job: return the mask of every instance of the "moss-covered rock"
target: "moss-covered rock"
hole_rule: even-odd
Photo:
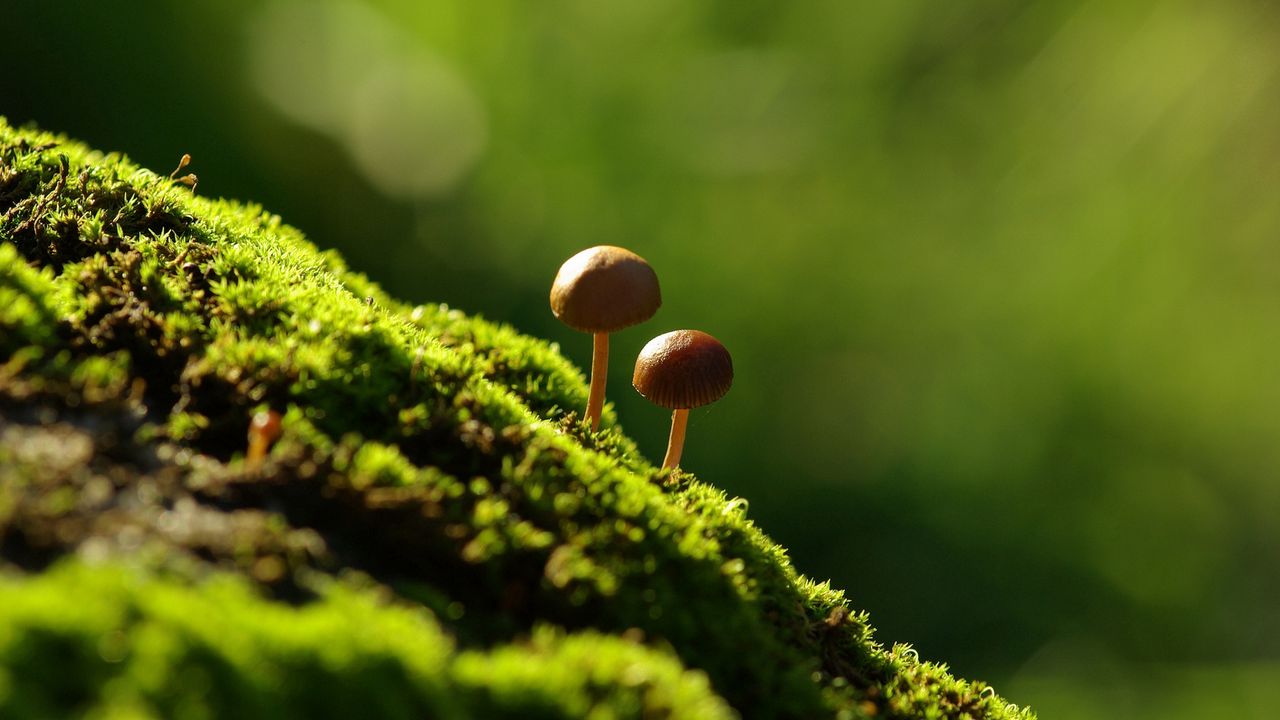
[[[652,717],[1029,718],[983,684],[958,680],[902,644],[888,649],[874,641],[865,615],[850,608],[842,593],[797,574],[786,557],[747,517],[746,504],[685,473],[665,474],[639,455],[608,413],[601,433],[589,434],[570,411],[585,404],[584,378],[551,345],[442,306],[406,307],[258,207],[202,198],[180,183],[43,132],[15,129],[0,121],[0,564],[0,717],[31,718],[85,714],[102,717]],[[249,418],[265,407],[283,414],[283,434],[261,465],[243,461]]]

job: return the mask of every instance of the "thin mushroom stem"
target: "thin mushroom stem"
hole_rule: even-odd
[[[258,467],[266,456],[269,448],[269,439],[263,434],[259,433],[255,433],[250,436],[246,460],[248,467],[253,468]]]
[[[673,469],[678,467],[681,458],[685,437],[689,409],[677,409],[673,411],[671,428],[668,447],[662,469]]]
[[[609,349],[609,334],[604,332],[594,333],[594,344],[589,398],[585,413],[585,417],[593,432],[598,430],[605,394]]]

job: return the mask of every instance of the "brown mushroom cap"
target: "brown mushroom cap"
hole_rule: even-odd
[[[723,397],[731,387],[733,376],[732,361],[727,349],[711,335],[697,330],[679,330],[655,337],[644,346],[637,359],[632,384],[640,394],[655,404],[670,409],[689,409],[709,404]]]
[[[644,259],[629,250],[612,246],[596,246],[578,253],[566,261],[559,270],[550,293],[550,304],[555,316],[567,325],[582,332],[599,333],[613,332],[645,321],[652,317],[661,304],[661,296],[656,273]]]

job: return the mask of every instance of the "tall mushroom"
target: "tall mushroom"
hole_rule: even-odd
[[[629,250],[612,246],[597,246],[577,253],[560,267],[550,293],[550,304],[555,316],[573,329],[594,334],[594,342],[590,390],[585,416],[593,432],[597,430],[604,401],[608,359],[609,333],[643,322],[652,317],[661,304],[661,296],[656,273],[644,259]]]
[[[682,452],[689,409],[707,405],[723,397],[731,387],[733,376],[732,360],[726,348],[710,334],[694,330],[680,330],[658,336],[647,343],[637,358],[632,384],[640,394],[657,405],[673,410],[672,424],[663,469],[678,468]]]

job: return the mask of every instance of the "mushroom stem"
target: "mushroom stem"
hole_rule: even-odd
[[[266,456],[269,448],[269,440],[264,434],[258,433],[250,434],[248,450],[246,457],[247,467],[254,468],[258,467]]]
[[[594,346],[592,363],[590,392],[585,413],[585,417],[593,432],[598,430],[605,394],[609,349],[609,334],[604,332],[594,333]]]
[[[689,409],[677,409],[673,411],[671,428],[667,452],[663,464],[663,469],[673,469],[678,467],[681,457],[685,438],[687,421]]]

